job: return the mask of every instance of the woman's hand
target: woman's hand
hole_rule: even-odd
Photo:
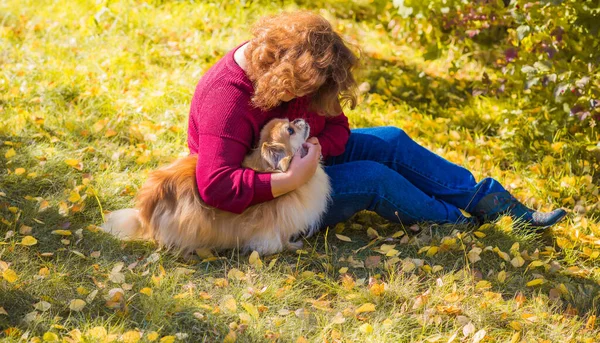
[[[306,142],[309,143],[316,145],[320,145],[319,142],[318,138],[316,137],[311,137],[309,138],[308,138]]]
[[[286,193],[294,190],[306,183],[314,174],[318,166],[321,154],[321,147],[318,143],[318,138],[312,137],[302,146],[308,151],[304,157],[301,156],[302,151],[300,149],[293,157],[289,169],[284,173],[272,174],[271,179],[271,183],[272,193],[275,198]],[[316,144],[308,142],[313,138],[316,140]]]

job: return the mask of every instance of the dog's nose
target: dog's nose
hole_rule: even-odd
[[[302,128],[303,127],[307,124],[306,123],[303,119],[296,119],[291,122],[298,127]]]

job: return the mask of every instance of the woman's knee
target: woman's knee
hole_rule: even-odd
[[[396,143],[396,142],[408,139],[410,139],[410,138],[406,132],[402,129],[398,127],[392,126],[383,126],[385,127],[381,127],[382,134],[381,134],[387,141]]]

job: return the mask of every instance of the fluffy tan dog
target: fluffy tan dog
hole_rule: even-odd
[[[296,190],[266,202],[249,207],[241,214],[236,214],[211,207],[205,204],[198,194],[195,177],[197,156],[190,155],[152,173],[137,195],[136,209],[127,209],[111,212],[102,228],[122,239],[154,239],[161,245],[185,254],[190,253],[199,248],[220,249],[239,248],[245,252],[256,250],[261,254],[272,254],[287,249],[299,249],[302,245],[301,241],[291,242],[292,237],[302,234],[308,234],[317,229],[328,202],[331,188],[328,177],[320,165],[311,180]],[[288,168],[292,157],[301,147],[309,135],[310,128],[304,120],[297,119],[290,123],[287,119],[274,119],[266,124],[262,130],[259,145],[243,160],[243,166],[261,172],[285,172]]]

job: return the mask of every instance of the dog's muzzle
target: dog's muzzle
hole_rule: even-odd
[[[305,140],[309,137],[310,131],[310,127],[308,123],[305,120],[301,119],[296,119],[291,122],[297,127],[297,128],[304,131],[304,140]]]

